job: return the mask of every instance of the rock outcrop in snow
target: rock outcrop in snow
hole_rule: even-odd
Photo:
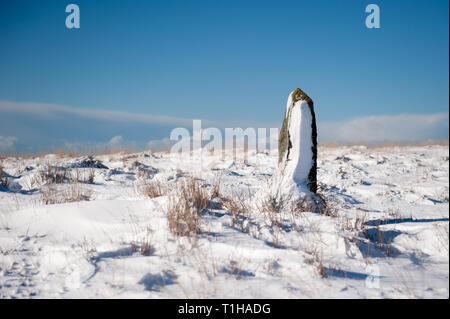
[[[281,130],[279,136],[279,149],[278,170],[274,176],[273,184],[271,193],[277,197],[284,196],[295,197],[299,198],[310,192],[316,193],[317,189],[317,130],[313,103],[312,99],[297,87],[289,96],[287,103],[286,110]]]

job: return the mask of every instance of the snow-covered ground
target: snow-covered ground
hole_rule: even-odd
[[[162,153],[113,154],[96,156],[107,168],[84,168],[96,162],[81,162],[86,158],[52,155],[24,158],[3,158],[0,163],[9,182],[8,189],[0,188],[0,298],[327,298],[449,298],[449,150],[447,146],[375,148],[357,147],[319,147],[318,178],[321,193],[327,200],[332,213],[328,216],[311,212],[294,210],[291,203],[282,203],[273,210],[256,201],[255,193],[268,182],[276,167],[277,155],[251,152],[247,162],[196,154],[191,158]],[[168,205],[179,199],[179,185],[189,176],[194,176],[211,201],[200,217],[200,229],[197,235],[185,236],[173,234],[168,227]],[[159,184],[163,196],[151,198],[144,194],[147,186]],[[234,206],[244,207],[239,215],[230,212]],[[51,176],[61,178],[52,183]]]

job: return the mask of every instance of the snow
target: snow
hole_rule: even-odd
[[[274,175],[271,184],[271,188],[268,192],[270,196],[281,198],[289,197],[293,199],[303,198],[306,194],[310,194],[307,186],[309,174],[313,165],[312,136],[312,115],[308,103],[303,100],[293,101],[293,96],[294,90],[289,96],[287,103],[285,116],[289,116],[288,126],[289,138],[292,144],[289,153],[283,161],[279,165],[279,170]],[[267,196],[267,191],[265,194],[260,196]]]
[[[108,169],[78,167],[85,158],[56,155],[41,157],[3,157],[1,164],[9,176],[10,190],[0,189],[0,298],[432,298],[449,298],[449,260],[448,249],[449,149],[445,146],[377,147],[318,147],[318,180],[322,194],[337,211],[336,217],[306,212],[294,214],[287,208],[276,216],[279,226],[270,226],[251,196],[267,185],[277,168],[277,152],[265,153],[250,152],[247,162],[194,152],[189,156],[144,152],[133,154],[111,154],[96,156]],[[200,232],[197,237],[175,236],[168,228],[167,207],[175,184],[189,175],[196,176],[210,193],[216,181],[220,179],[222,195],[229,198],[248,197],[250,212],[241,225],[232,225],[232,216],[228,210],[218,205],[203,212]],[[39,172],[48,164],[65,167],[84,176],[95,171],[94,184],[84,183],[77,186],[90,195],[90,200],[47,205],[42,204],[42,193],[48,185],[39,178]],[[150,199],[141,192],[142,185],[154,180],[160,181],[166,195]],[[71,183],[53,185],[59,189],[67,189]],[[141,249],[147,242],[151,248],[144,253]]]
[[[293,148],[291,149],[292,155],[292,162],[297,164],[293,175],[294,181],[298,184],[302,184],[307,182],[309,172],[313,165],[312,138],[312,116],[307,102],[303,101],[297,101],[292,111],[292,119],[289,131],[294,133],[294,134],[291,134],[292,138]],[[300,128],[293,125],[297,121]],[[296,132],[300,132],[300,134],[295,134]]]
[[[289,131],[292,147],[289,153],[288,161],[283,173],[289,181],[283,181],[286,183],[295,183],[295,185],[306,185],[308,179],[308,175],[313,164],[312,141],[312,129],[311,124],[312,120],[312,116],[307,102],[301,100],[294,103],[291,113],[291,119],[289,123]]]

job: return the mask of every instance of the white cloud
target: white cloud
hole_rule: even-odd
[[[168,138],[164,138],[160,140],[154,140],[148,141],[147,146],[149,149],[154,150],[163,150],[170,149],[170,148],[173,144],[177,142],[178,141],[172,141]]]
[[[17,138],[15,137],[10,137],[12,136],[6,137],[0,136],[0,151],[3,152],[10,151],[14,150],[14,144],[17,140]]]
[[[439,139],[448,138],[449,118],[449,113],[437,113],[435,114],[411,114],[389,115],[371,116],[356,118],[346,122],[323,122],[318,124],[318,136],[321,141],[333,141],[353,143],[373,143],[387,141],[394,141],[398,142],[409,141],[423,141],[431,139]]]
[[[147,146],[154,149],[169,147],[177,141],[168,141],[171,128],[183,127],[191,131],[193,124],[193,119],[106,110],[79,108],[53,104],[0,101],[0,116],[10,117],[10,123],[18,122],[0,133],[13,135],[19,138],[22,146],[36,146],[37,142],[31,142],[35,136],[45,136],[39,140],[44,145],[49,145],[49,141],[53,138],[52,142],[55,146],[62,141],[66,141],[73,147],[99,147],[103,148],[134,145],[139,148],[145,146],[147,138],[162,137],[162,139],[149,142]],[[348,121],[338,122],[318,122],[318,137],[320,142],[334,141],[348,143],[374,143],[388,141],[398,142],[409,141],[423,141],[431,139],[448,139],[449,113],[437,113],[435,114],[415,114],[383,115],[360,117]],[[280,128],[283,115],[280,113],[279,119],[270,124],[240,119],[225,121],[202,120],[201,124],[202,130],[212,127],[219,128],[223,137],[225,132],[224,128],[256,128]],[[73,133],[79,126],[79,132],[86,132],[86,121],[81,120],[73,121],[74,115],[91,120],[98,120],[94,125],[90,122],[88,129],[92,137],[84,137],[84,142],[73,143]],[[60,124],[69,121],[70,130],[57,136],[50,134],[53,121]],[[3,137],[0,140],[0,151],[12,149],[17,138]],[[26,123],[19,120],[26,115],[33,118],[33,127],[28,127]],[[275,145],[278,138],[278,134],[272,134],[267,130],[268,136],[266,142],[271,141]],[[96,136],[106,136],[115,136],[108,141],[100,140]]]
[[[0,112],[30,113],[38,116],[47,117],[59,113],[64,113],[94,119],[113,121],[128,121],[152,124],[160,124],[186,126],[192,126],[192,120],[190,119],[181,118],[148,114],[144,114],[107,110],[71,107],[63,105],[41,103],[27,102],[22,102],[0,101]]]
[[[318,123],[318,131],[319,141],[324,142],[329,142],[334,141],[348,143],[359,143],[363,144],[367,143],[388,142],[417,142],[431,140],[447,139],[449,126],[449,113],[437,113],[435,114],[411,114],[389,115],[374,116],[362,117],[343,122],[324,122]],[[147,146],[152,149],[159,149],[168,148],[180,140],[171,141],[167,138],[163,138],[165,139],[149,141]],[[256,137],[261,139],[260,143],[265,144],[270,143],[273,147],[277,148],[279,128],[269,131],[268,137]],[[243,142],[244,140],[242,136],[238,135],[237,140]],[[220,129],[222,136],[225,136],[225,131]],[[193,140],[193,136],[188,136],[189,141]]]
[[[84,108],[77,108],[64,105],[29,102],[0,101],[0,113],[24,113],[46,118],[60,114],[75,115],[91,119],[120,122],[130,122],[148,124],[154,124],[165,125],[175,127],[183,127],[191,129],[193,125],[193,118],[182,118],[167,116],[142,113],[135,113],[102,109]],[[249,120],[236,119],[231,121],[215,120],[208,120],[202,119],[201,124],[203,128],[210,127],[216,127],[220,128],[231,127],[266,127],[271,126],[266,123],[260,123]]]
[[[122,136],[115,136],[109,140],[108,144],[112,147],[116,147],[121,145],[123,141],[123,140]]]

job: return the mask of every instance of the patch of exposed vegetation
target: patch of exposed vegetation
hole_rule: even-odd
[[[4,167],[0,166],[0,186],[3,188],[7,189],[9,185],[9,180],[5,173],[4,174],[3,168]]]
[[[196,236],[200,231],[200,218],[203,211],[209,207],[210,197],[205,187],[203,187],[198,180],[192,177],[190,177],[179,182],[176,193],[177,194],[169,196],[168,215],[169,228],[172,233],[183,236],[190,235]]]

